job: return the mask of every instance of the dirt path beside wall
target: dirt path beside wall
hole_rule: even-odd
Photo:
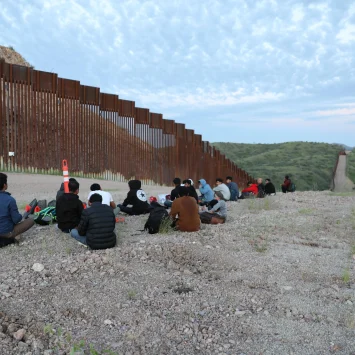
[[[346,176],[346,172],[347,156],[342,154],[339,158],[337,169],[334,179],[334,191],[337,192],[345,192],[352,191],[354,186],[353,182]]]

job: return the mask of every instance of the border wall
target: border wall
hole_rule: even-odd
[[[10,64],[0,60],[0,171],[62,175],[61,162],[67,158],[70,176],[126,181],[134,178],[139,179],[145,184],[171,185],[174,177],[191,178],[195,181],[203,178],[213,185],[216,178],[231,175],[241,188],[245,187],[248,180],[255,181],[250,175],[228,159],[199,135],[184,125],[168,119],[164,119],[162,114],[150,112],[149,109],[136,107],[134,101],[120,99],[118,95],[103,93],[96,87],[81,85],[79,81],[61,78],[56,74],[32,69],[28,67]]]

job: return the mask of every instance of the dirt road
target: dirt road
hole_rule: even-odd
[[[346,176],[346,172],[347,156],[342,154],[339,158],[337,169],[334,179],[334,191],[339,192],[343,192],[352,191],[354,186],[353,182]]]

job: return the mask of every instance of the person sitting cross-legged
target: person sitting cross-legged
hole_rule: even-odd
[[[91,196],[96,193],[102,196],[102,203],[109,206],[113,209],[115,215],[117,215],[120,211],[119,207],[117,207],[115,202],[114,201],[112,196],[111,193],[102,190],[100,185],[97,183],[95,183],[90,186],[90,189],[91,191],[88,196],[88,201],[89,201]]]
[[[141,188],[141,180],[130,180],[128,183],[130,190],[127,194],[127,196],[123,203],[118,205],[121,211],[130,215],[138,215],[145,214],[150,212],[151,208],[147,200],[147,196],[145,192]],[[130,204],[133,207],[129,207]]]
[[[226,179],[226,184],[228,187],[229,188],[231,197],[230,196],[230,201],[237,201],[239,197],[239,188],[237,184],[238,183],[231,181],[234,179],[230,176],[227,176]]]
[[[223,179],[221,178],[217,178],[216,181],[216,187],[213,188],[213,191],[216,192],[221,192],[223,197],[222,198],[223,200],[228,201],[230,200],[231,194],[229,189],[227,185],[223,183]]]
[[[276,190],[274,185],[268,177],[266,180],[265,178],[265,193],[266,195],[270,195],[271,196],[276,195]]]
[[[189,196],[189,190],[184,186],[180,186],[178,189],[178,198],[173,202],[171,210],[169,215],[174,219],[173,226],[178,230],[185,232],[194,232],[199,230],[200,226],[199,209],[198,205],[193,197]]]
[[[66,233],[70,233],[71,230],[78,226],[81,216],[83,209],[84,209],[83,204],[79,198],[78,194],[79,192],[79,183],[75,180],[73,181],[69,181],[69,193],[65,193],[59,197],[56,203],[56,212],[58,227],[62,232]]]
[[[22,215],[19,213],[16,201],[11,195],[10,193],[6,192],[8,187],[7,180],[7,175],[3,173],[0,173],[0,247],[15,243],[18,236],[31,228],[34,224],[33,219],[26,219],[22,222]]]
[[[82,213],[78,227],[71,230],[71,236],[82,244],[87,245],[92,249],[105,249],[114,247],[116,244],[115,223],[116,224],[114,212],[112,208],[102,203],[102,196],[99,194],[94,194],[90,196],[89,204],[90,208],[85,209]]]
[[[226,219],[227,215],[227,206],[223,195],[221,191],[216,191],[215,194],[214,199],[210,205],[210,208],[207,212],[206,210],[200,213],[200,216],[202,223],[211,224],[217,224],[224,223]],[[212,221],[213,216],[214,217],[214,221]]]
[[[174,188],[171,192],[170,196],[170,200],[166,200],[164,203],[164,206],[168,208],[170,208],[171,207],[173,202],[178,196],[178,188],[181,184],[181,179],[179,178],[174,178],[173,182],[174,186]]]

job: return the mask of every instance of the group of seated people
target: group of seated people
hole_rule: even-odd
[[[122,212],[132,216],[146,214],[152,211],[155,207],[149,203],[146,193],[141,189],[141,180],[132,180],[128,181],[129,191],[123,203],[116,205],[110,193],[102,190],[100,185],[96,183],[91,185],[87,201],[88,208],[79,198],[79,182],[75,179],[70,177],[68,185],[69,193],[64,193],[64,183],[57,193],[56,204],[56,212],[57,226],[62,232],[70,234],[77,241],[94,249],[104,249],[114,247],[116,243],[115,227],[118,213]],[[201,223],[219,224],[225,222],[227,215],[226,201],[236,201],[252,195],[262,197],[266,195],[272,195],[276,194],[275,187],[269,179],[265,179],[265,185],[260,177],[257,181],[257,185],[250,182],[240,195],[238,186],[229,175],[224,182],[221,178],[216,179],[216,185],[213,189],[203,178],[198,181],[199,195],[196,190],[191,179],[182,180],[178,177],[173,180],[174,188],[164,203],[165,208],[170,209],[169,215],[172,220],[172,224],[176,230],[188,232],[199,231]],[[7,191],[7,175],[0,173],[0,247],[16,242],[18,236],[29,229],[34,225],[33,219],[22,219],[15,200]]]

